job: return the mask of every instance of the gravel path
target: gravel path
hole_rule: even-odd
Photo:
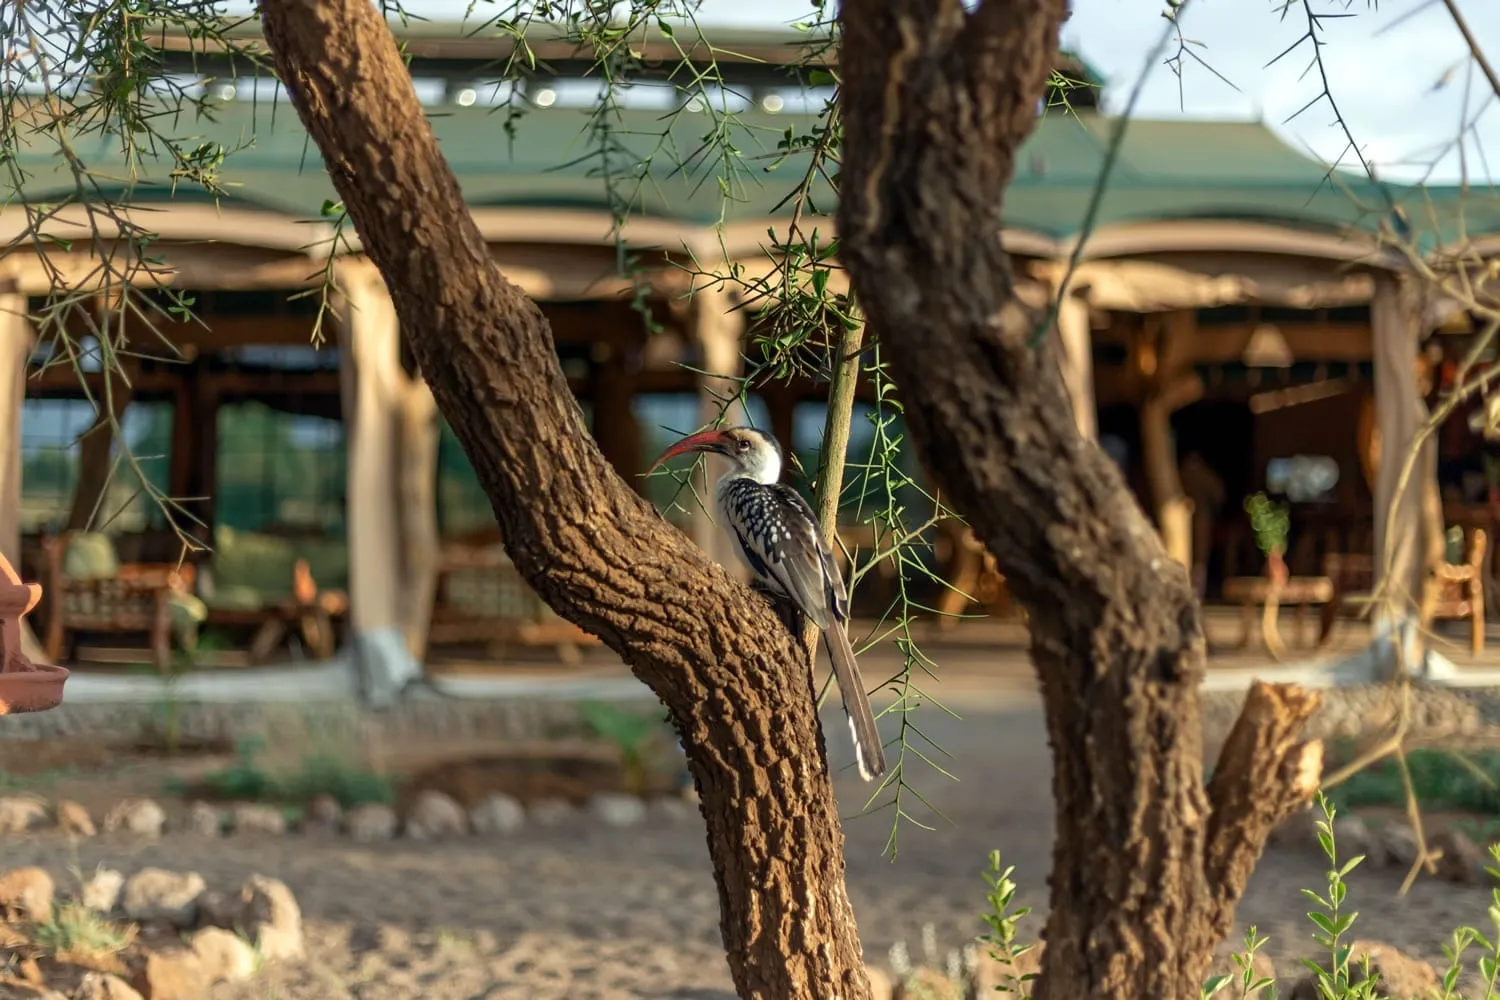
[[[232,837],[216,843],[177,834],[151,845],[100,837],[73,847],[53,833],[6,840],[5,865],[43,864],[64,884],[71,884],[70,868],[104,864],[130,871],[146,865],[197,870],[215,887],[232,888],[254,871],[288,882],[306,913],[309,961],[270,969],[250,984],[216,988],[216,1000],[409,1000],[562,1000],[730,997],[730,979],[719,941],[717,895],[697,818],[675,824],[655,817],[648,827],[622,831],[589,828],[582,819],[561,830],[531,830],[503,840],[361,846],[340,839]],[[978,932],[986,852],[999,847],[1006,862],[1017,865],[1025,903],[1041,909],[1051,846],[1050,774],[1041,720],[1030,698],[969,710],[962,722],[926,712],[935,739],[950,752],[959,783],[915,770],[911,778],[953,821],[931,832],[907,825],[894,863],[883,857],[890,811],[846,822],[849,883],[869,962],[884,967],[891,943],[903,938],[918,952],[922,925],[930,921],[942,948],[958,946]],[[1357,876],[1350,902],[1361,911],[1357,936],[1385,940],[1434,960],[1456,923],[1483,921],[1487,891],[1423,881],[1406,900],[1396,901],[1397,873],[1371,872]],[[1268,951],[1285,975],[1293,972],[1295,959],[1313,952],[1299,887],[1322,888],[1322,866],[1311,856],[1273,849],[1262,862],[1240,915],[1273,939]],[[845,770],[837,782],[847,815],[862,807],[864,787]],[[842,745],[834,747],[836,766],[849,763]]]

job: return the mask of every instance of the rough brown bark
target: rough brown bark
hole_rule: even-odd
[[[1304,775],[1314,749],[1296,741],[1316,699],[1269,688],[1253,697],[1208,789],[1204,788],[1198,688],[1206,655],[1198,610],[1185,569],[1171,560],[1106,454],[1078,434],[1050,336],[1033,338],[1047,317],[1019,302],[1001,238],[1001,204],[1017,148],[1032,129],[1067,11],[1066,0],[985,0],[970,14],[958,0],[843,0],[842,94],[845,132],[839,216],[841,255],[871,324],[899,374],[909,429],[944,496],[969,517],[1026,609],[1054,757],[1057,830],[1043,971],[1034,995],[1040,1000],[1091,998],[1171,1000],[1197,997],[1215,944],[1222,937],[1269,828],[1313,790]]]
[[[494,505],[510,556],[533,587],[561,615],[600,636],[668,706],[683,735],[707,825],[731,973],[742,996],[768,998],[867,998],[868,986],[844,878],[843,842],[813,703],[811,671],[770,609],[706,557],[620,480],[594,446],[560,369],[549,330],[537,307],[498,273],[439,150],[389,30],[368,0],[261,0],[265,33],[281,78],[394,301],[407,342]]]

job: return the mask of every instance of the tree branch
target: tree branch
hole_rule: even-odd
[[[1291,685],[1256,682],[1252,686],[1239,716],[1220,753],[1207,793],[1211,804],[1204,875],[1215,893],[1217,929],[1222,936],[1232,929],[1234,910],[1270,832],[1315,794],[1322,775],[1323,751],[1321,741],[1300,741],[1301,734],[1322,700],[1320,694]]]
[[[730,970],[743,997],[869,996],[844,878],[842,839],[812,697],[812,671],[769,607],[715,564],[621,480],[594,445],[564,377],[541,310],[498,272],[440,151],[389,29],[369,0],[261,0],[264,31],[279,74],[390,294],[405,338],[493,504],[509,555],[528,582],[560,615],[599,635],[668,706],[682,736],[708,825]]]

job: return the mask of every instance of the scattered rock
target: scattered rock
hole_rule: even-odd
[[[20,833],[45,825],[48,820],[47,812],[44,802],[28,797],[0,797],[0,833]]]
[[[450,796],[440,791],[430,789],[420,792],[412,803],[405,822],[405,835],[411,839],[422,840],[462,835],[468,831],[468,818],[460,804]]]
[[[105,914],[113,912],[119,904],[125,881],[123,874],[117,870],[102,867],[97,869],[87,882],[83,884],[79,899],[86,908]]]
[[[105,833],[125,832],[144,837],[155,838],[160,836],[166,821],[165,813],[160,805],[149,799],[126,799],[114,806],[105,816],[103,826]]]
[[[1317,824],[1320,814],[1311,807],[1305,806],[1295,810],[1291,815],[1272,831],[1268,839],[1273,846],[1302,850],[1308,849],[1320,850],[1317,839]]]
[[[254,950],[246,940],[229,930],[217,927],[206,927],[194,933],[190,940],[190,946],[202,964],[205,974],[211,982],[240,982],[253,977],[257,966],[257,957]]]
[[[198,902],[206,887],[203,877],[195,872],[180,873],[147,867],[126,879],[121,900],[121,907],[128,918],[139,921],[164,920],[176,927],[192,927],[197,917]],[[148,989],[148,994],[155,1000],[155,995]]]
[[[279,807],[260,803],[239,803],[233,808],[233,826],[236,833],[253,833],[279,836],[285,834],[287,827],[285,815]]]
[[[640,824],[646,818],[646,808],[644,802],[637,796],[612,793],[602,793],[592,796],[589,802],[589,809],[592,815],[610,827],[627,827]]]
[[[1397,821],[1389,823],[1381,829],[1379,839],[1391,863],[1400,867],[1407,868],[1414,864],[1418,855],[1418,845],[1415,833],[1411,827],[1405,823]]]
[[[244,885],[243,895],[246,900],[245,919],[245,931],[261,958],[267,961],[300,959],[305,954],[301,911],[293,894],[282,881],[254,874]]]
[[[546,827],[555,827],[567,822],[575,816],[577,811],[571,803],[563,799],[544,799],[533,802],[527,811],[529,819],[539,825]]]
[[[195,801],[189,806],[185,821],[186,829],[196,835],[214,838],[219,837],[223,831],[223,818],[219,810],[207,802]]]
[[[478,834],[506,834],[516,832],[524,827],[526,820],[525,810],[518,800],[508,795],[497,793],[488,796],[475,805],[469,815],[469,821],[474,832]]]
[[[199,957],[194,951],[185,947],[176,946],[159,951],[148,952],[138,967],[130,985],[150,1000],[202,1000],[208,993],[211,982]]]
[[[21,980],[5,978],[0,980],[0,1000],[69,1000],[66,996],[53,990],[46,988],[45,985],[29,983]]]
[[[361,953],[374,951],[398,954],[407,952],[412,946],[412,934],[407,930],[393,924],[361,922],[351,928],[348,940],[349,949],[357,953]]]
[[[117,976],[98,972],[89,972],[83,976],[74,995],[75,1000],[143,1000],[140,992]]]
[[[60,800],[56,807],[56,821],[59,828],[66,834],[82,837],[94,837],[97,831],[94,822],[87,809],[81,804],[71,800]]]
[[[352,839],[361,842],[388,840],[395,836],[399,825],[395,811],[385,804],[371,803],[358,806],[348,811],[345,817],[345,827]]]
[[[37,867],[21,867],[0,874],[0,914],[12,917],[22,917],[38,922],[45,922],[51,919],[55,890],[53,880],[45,870]]]
[[[1440,979],[1430,963],[1409,956],[1392,947],[1374,941],[1358,940],[1351,944],[1349,967],[1352,983],[1363,982],[1365,956],[1369,958],[1370,978],[1378,983],[1381,992],[1392,997],[1407,998],[1427,997],[1440,993]],[[1320,996],[1315,977],[1310,973],[1296,982],[1288,994],[1286,1000],[1319,1000]]]
[[[1338,814],[1332,822],[1332,830],[1335,840],[1338,856],[1341,860],[1360,855],[1365,856],[1369,865],[1373,867],[1383,867],[1385,863],[1385,850],[1383,844],[1373,836],[1362,818],[1354,814]]]
[[[343,810],[338,800],[329,795],[324,794],[316,797],[309,803],[302,822],[302,827],[305,831],[333,833],[339,829],[343,820]]]
[[[197,923],[200,928],[211,927],[234,931],[242,930],[245,923],[247,901],[242,893],[229,893],[217,890],[208,890],[199,897]]]
[[[651,800],[648,804],[648,810],[651,815],[661,820],[671,823],[680,823],[695,819],[700,815],[696,806],[679,797],[665,797]]]
[[[944,974],[934,969],[923,967],[914,970],[906,977],[896,983],[892,992],[893,1000],[964,1000],[961,987]]]
[[[1438,876],[1448,881],[1465,884],[1476,884],[1485,873],[1485,859],[1483,853],[1461,830],[1449,829],[1433,836],[1428,842],[1429,850],[1436,852],[1441,851],[1441,857],[1435,862]]]

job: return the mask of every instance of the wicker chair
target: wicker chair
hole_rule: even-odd
[[[68,532],[43,539],[47,578],[46,591],[50,604],[45,643],[47,657],[56,664],[77,632],[146,635],[153,665],[164,673],[170,666],[174,599],[191,591],[194,573],[192,565],[120,563],[109,536],[96,532]]]

